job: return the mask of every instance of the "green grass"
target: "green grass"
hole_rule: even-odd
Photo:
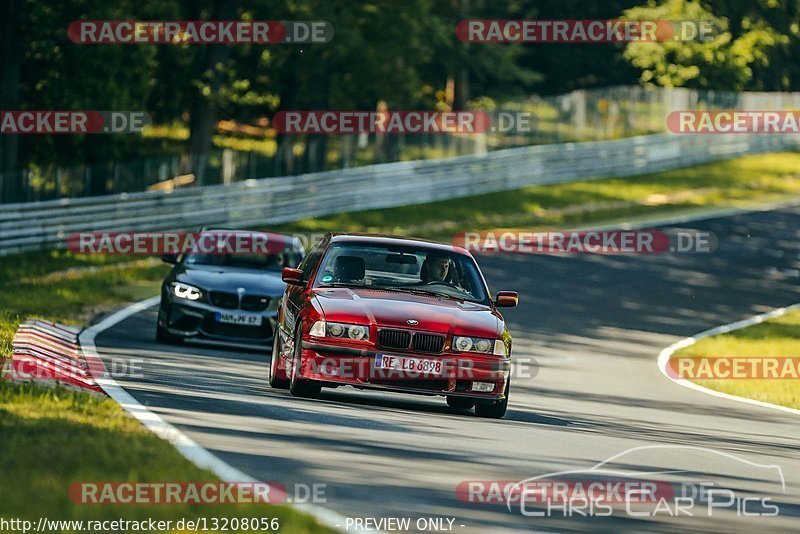
[[[129,287],[146,283],[155,284],[167,274],[167,266],[154,259],[139,259],[123,256],[79,255],[63,251],[24,254],[0,259],[0,359],[11,352],[11,339],[20,321],[34,317],[75,324],[86,320],[89,313],[130,300]]]
[[[795,311],[781,317],[729,333],[702,339],[695,344],[676,353],[672,357],[800,357],[800,312]],[[721,380],[695,380],[699,385],[726,393],[793,408],[800,409],[800,380],[792,379],[735,379]]]
[[[0,517],[27,519],[35,524],[39,517],[62,520],[101,520],[123,518],[127,520],[166,520],[233,517],[247,518],[262,517],[279,519],[281,532],[329,532],[308,516],[287,507],[264,504],[233,505],[82,505],[73,503],[68,494],[70,484],[84,482],[124,481],[133,482],[212,481],[217,479],[209,472],[196,467],[185,459],[169,444],[151,433],[130,417],[113,401],[80,393],[0,382]]]
[[[800,193],[800,153],[771,153],[717,162],[694,167],[626,178],[609,179],[530,187],[426,204],[339,214],[287,224],[272,229],[289,232],[361,231],[410,235],[448,241],[455,232],[508,228],[539,228],[568,227],[617,221],[681,212],[736,207],[742,208],[761,203],[782,200]]]
[[[129,416],[112,400],[63,389],[46,389],[27,384],[15,384],[0,380],[0,517],[36,520],[43,514],[52,519],[165,519],[209,517],[278,517],[284,532],[311,532],[326,531],[307,516],[289,508],[263,505],[217,506],[184,505],[90,506],[73,504],[66,493],[71,483],[83,481],[200,481],[215,480],[210,472],[197,468],[177,453],[171,445],[151,433]],[[12,338],[20,321],[30,317],[39,317],[66,323],[85,323],[91,316],[127,302],[158,294],[159,285],[169,268],[158,260],[118,256],[82,255],[53,251],[3,258],[0,263],[0,360],[10,355]]]

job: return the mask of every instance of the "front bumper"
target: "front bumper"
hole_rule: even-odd
[[[329,386],[347,385],[359,388],[384,390],[418,394],[454,396],[495,401],[504,399],[510,372],[510,359],[489,355],[454,353],[433,354],[389,351],[329,344],[312,341],[303,341],[299,375],[302,379],[321,382]],[[379,369],[375,367],[376,356],[378,354],[416,358],[427,360],[442,360],[442,371],[438,373],[415,372]],[[495,388],[488,392],[472,391],[473,382],[493,383]]]
[[[172,335],[184,338],[206,339],[216,341],[253,345],[271,345],[276,327],[277,310],[268,310],[256,312],[222,308],[200,302],[193,302],[170,297],[166,301],[162,299],[162,304],[159,310],[158,321],[159,325]],[[261,326],[252,326],[223,323],[216,320],[216,313],[244,313],[261,316]]]

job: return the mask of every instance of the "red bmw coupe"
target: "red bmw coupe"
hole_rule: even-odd
[[[309,252],[297,269],[285,267],[281,275],[287,286],[278,315],[269,382],[273,388],[288,388],[294,396],[317,397],[322,387],[349,386],[421,394],[445,396],[450,407],[474,409],[479,416],[497,418],[505,416],[509,397],[512,338],[497,308],[517,306],[517,292],[499,291],[493,300],[474,258],[463,248],[408,238],[359,234],[328,234]]]

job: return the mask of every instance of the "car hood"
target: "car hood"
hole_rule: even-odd
[[[249,269],[222,268],[210,266],[199,266],[197,267],[184,267],[176,272],[175,280],[196,286],[201,289],[208,291],[220,291],[237,292],[237,288],[244,288],[245,292],[273,296],[282,295],[286,284],[280,279],[280,273],[273,273]]]
[[[502,319],[488,306],[461,300],[375,289],[327,288],[314,289],[314,298],[323,312],[327,321],[342,322],[368,323],[384,327],[392,327],[492,338],[499,337],[503,331]],[[408,325],[408,320],[418,321],[417,325]]]

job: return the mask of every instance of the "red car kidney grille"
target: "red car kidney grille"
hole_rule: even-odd
[[[437,353],[443,350],[445,343],[445,336],[436,334],[419,333],[415,333],[412,342],[412,346],[415,351],[433,353]]]
[[[444,349],[445,341],[445,335],[416,332],[412,333],[408,331],[389,329],[380,329],[378,333],[378,345],[382,348],[397,350],[407,350],[410,348],[417,352],[438,353]]]
[[[411,336],[410,332],[401,330],[381,329],[378,333],[378,343],[380,347],[397,350],[406,350],[409,348],[411,340]]]

